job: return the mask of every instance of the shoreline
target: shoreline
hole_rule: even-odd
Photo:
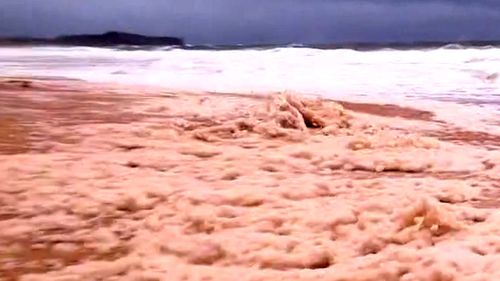
[[[99,279],[110,280],[230,280],[239,275],[252,280],[430,280],[435,277],[456,280],[493,280],[500,276],[499,253],[500,218],[498,214],[500,182],[500,135],[464,130],[436,119],[432,112],[393,105],[310,99],[297,95],[250,95],[172,92],[167,90],[64,80],[31,80],[0,78],[0,87],[0,214],[0,275],[9,280]]]
[[[202,98],[208,95],[216,95],[220,97],[259,99],[267,99],[268,95],[251,94],[203,92],[183,92],[179,93],[159,87],[151,87],[141,90],[141,86],[122,85],[110,83],[94,83],[76,79],[56,78],[36,78],[28,79],[24,77],[0,77],[0,90],[3,94],[0,98],[5,108],[13,108],[17,106],[35,111],[51,110],[55,109],[60,118],[65,119],[64,115],[71,116],[80,114],[56,103],[58,99],[62,99],[61,103],[68,101],[77,109],[85,109],[85,103],[96,104],[101,100],[111,102],[124,103],[137,101],[139,97],[143,99],[155,99],[161,97],[183,95],[196,96]],[[432,111],[391,104],[356,102],[341,100],[330,100],[341,105],[347,110],[357,113],[386,118],[398,118],[407,120],[422,121],[444,125],[436,130],[425,130],[424,134],[436,137],[441,140],[478,145],[485,144],[500,147],[500,135],[481,131],[467,130],[453,126],[441,120],[436,120],[436,115]],[[21,96],[6,96],[4,91],[34,91],[32,90],[42,91],[43,96],[50,95],[56,102],[51,104],[39,103],[33,95],[31,100]],[[133,121],[140,117],[132,115],[119,122]],[[95,93],[88,96],[87,91],[98,91],[102,89],[107,89],[106,93]],[[85,113],[83,116],[75,119],[85,119]],[[129,96],[132,91],[134,96]],[[144,94],[137,95],[140,91]],[[27,122],[32,124],[33,120]]]

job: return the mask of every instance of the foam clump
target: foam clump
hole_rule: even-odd
[[[424,172],[432,167],[432,161],[424,159],[420,160],[415,160],[409,159],[402,157],[390,156],[384,159],[373,157],[368,156],[364,157],[353,157],[347,160],[343,166],[344,170],[354,170],[374,172],[400,172],[413,173]]]
[[[345,118],[346,114],[345,111],[341,105],[336,103],[319,100],[313,100],[299,97],[289,94],[282,94],[280,95],[274,96],[268,105],[269,116],[274,119],[279,126],[283,128],[289,128],[305,130],[307,128],[323,128],[332,123],[336,123],[339,127],[348,125]]]
[[[451,213],[443,208],[436,200],[428,199],[421,199],[409,207],[400,214],[398,220],[398,231],[393,238],[395,242],[405,244],[415,239],[419,236],[418,233],[426,235],[429,234],[432,236],[441,236],[451,232],[462,229],[463,227]]]
[[[331,130],[341,128],[347,128],[350,126],[349,121],[349,117],[341,105],[337,103],[321,100],[315,100],[303,98],[289,94],[278,94],[270,97],[264,107],[259,107],[252,110],[248,116],[213,126],[198,129],[193,132],[194,138],[204,141],[214,141],[222,139],[230,139],[239,138],[250,133],[256,133],[267,138],[285,138],[293,140],[302,140],[310,129],[320,129],[327,128]]]
[[[375,149],[386,148],[413,148],[432,149],[436,149],[440,147],[440,142],[436,139],[428,137],[424,137],[410,134],[406,135],[395,134],[388,132],[385,132],[372,135],[365,135],[357,136],[351,141],[346,146],[351,150]]]
[[[413,157],[413,158],[397,153],[386,153],[381,156],[379,154],[367,153],[361,154],[348,154],[343,157],[335,157],[317,164],[322,169],[353,171],[380,172],[392,172],[415,173],[425,172],[434,167],[433,159],[425,157]]]

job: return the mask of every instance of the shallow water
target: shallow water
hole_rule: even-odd
[[[294,91],[319,95],[330,98],[357,101],[370,101],[409,105],[414,105],[417,101],[420,106],[431,107],[446,119],[453,119],[455,115],[468,115],[472,124],[489,119],[488,123],[493,123],[500,113],[500,48],[484,48],[408,50],[398,50],[358,51],[345,49],[327,50],[308,48],[243,49],[235,50],[190,50],[178,49],[132,50],[79,47],[18,47],[14,48],[0,48],[0,75],[16,76],[21,75],[76,78],[96,82],[115,82],[162,86],[174,89],[222,92],[237,92]]]

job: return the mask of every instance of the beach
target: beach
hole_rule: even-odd
[[[169,90],[164,87],[88,82],[80,80],[28,77],[0,78],[0,280],[235,280],[396,280],[498,280],[500,276],[500,137],[496,130],[484,130],[482,126],[457,125],[424,108],[392,104],[335,100],[288,91],[243,93]],[[500,125],[489,121],[489,129]]]

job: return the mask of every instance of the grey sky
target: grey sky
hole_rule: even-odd
[[[152,35],[169,35],[183,37],[189,43],[206,43],[223,44],[246,43],[286,43],[290,42],[313,43],[321,43],[345,41],[378,41],[500,39],[500,0],[0,0],[0,35],[5,36],[29,35],[45,37],[71,33],[91,33],[115,30],[134,32]]]

